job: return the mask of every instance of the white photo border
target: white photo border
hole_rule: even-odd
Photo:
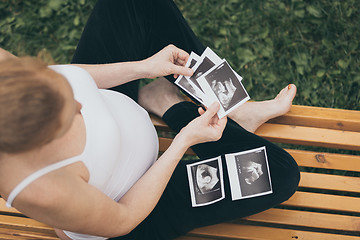
[[[212,158],[186,165],[187,169],[189,188],[190,188],[190,192],[192,207],[197,207],[209,205],[219,201],[225,198],[224,182],[223,177],[223,170],[221,156],[217,156],[219,157]],[[194,186],[194,179],[192,179],[191,167],[209,162],[216,161],[217,159],[218,163],[219,169],[218,168],[219,173],[221,193],[221,197],[212,201],[198,204],[196,201],[195,191]]]
[[[228,174],[231,192],[232,200],[236,200],[250,198],[270,194],[273,192],[272,188],[272,184],[270,175],[270,171],[267,154],[265,146],[258,148],[244,151],[235,153],[227,154],[225,155],[225,159],[228,171]],[[242,196],[241,191],[240,182],[239,184],[237,168],[235,161],[235,156],[243,155],[248,153],[255,152],[257,151],[264,151],[265,158],[267,171],[269,177],[270,189],[272,190],[264,192],[247,196]]]
[[[206,102],[206,97],[202,90],[200,89],[188,79],[188,77],[183,75],[179,75],[177,79],[173,82],[183,90],[189,94],[202,104],[205,105],[204,102]],[[185,65],[185,67],[189,67],[190,64],[193,59],[194,61],[195,59],[196,63],[191,69],[195,70],[195,66],[201,61],[201,57],[194,52],[191,52],[187,62]],[[200,97],[198,97],[191,92],[180,84],[180,82],[183,78],[192,86],[199,96]],[[202,99],[198,98],[201,97]]]
[[[208,83],[207,82],[205,78],[205,77],[215,69],[219,67],[220,65],[225,63],[229,65],[232,71],[233,71],[236,77],[240,76],[234,72],[230,65],[231,64],[228,64],[226,60],[225,61],[221,61],[220,64],[215,65],[204,74],[200,77],[197,80],[204,92],[207,97],[207,101],[205,102],[205,106],[209,107],[215,101],[219,103],[221,107],[220,108],[217,114],[220,119],[227,115],[235,109],[250,99],[250,97],[248,93],[242,83],[241,79],[237,78],[238,81],[242,88],[246,94],[246,97],[230,108],[226,111],[225,110],[222,106],[220,102]]]

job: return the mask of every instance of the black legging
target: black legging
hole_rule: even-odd
[[[204,143],[192,147],[201,160],[221,156],[224,174],[225,198],[213,204],[200,207],[192,207],[186,165],[195,162],[191,160],[180,161],[158,204],[147,218],[127,236],[120,237],[117,239],[161,239],[168,240],[184,234],[194,228],[218,223],[254,214],[270,208],[286,200],[296,191],[300,177],[298,167],[294,160],[287,152],[270,142],[258,136],[247,131],[230,119],[220,140],[216,142]],[[198,40],[188,25],[172,0],[99,0],[90,17],[84,31],[73,59],[73,63],[104,63],[140,60],[150,56],[171,43],[189,52],[193,51],[200,55],[205,48]],[[266,146],[273,192],[267,195],[232,201],[228,175],[224,154],[233,153],[256,148]],[[197,105],[190,102],[182,102],[171,107],[163,116],[163,120],[175,131],[180,131],[186,124],[199,115],[197,111]],[[113,89],[123,93],[137,100],[138,94],[138,80]],[[172,77],[168,76],[169,81],[174,81]]]
[[[91,15],[88,20],[71,63],[82,63],[95,64],[142,60],[154,54],[171,43],[180,48],[188,52],[193,51],[200,55],[205,48],[196,37],[191,29],[186,22],[181,13],[172,1],[164,0],[99,0],[95,6]],[[135,100],[138,100],[138,81],[134,81],[114,88],[112,89],[126,94]],[[170,76],[166,77],[174,83],[174,79]]]

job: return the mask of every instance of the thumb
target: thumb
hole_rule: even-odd
[[[201,107],[198,108],[198,112],[201,116],[202,115],[205,113],[205,110]]]
[[[220,104],[217,102],[215,102],[211,104],[206,111],[202,116],[207,119],[209,120],[218,112],[220,108]]]
[[[173,73],[176,74],[187,76],[192,76],[193,74],[193,70],[190,68],[182,66],[174,65],[173,66]]]

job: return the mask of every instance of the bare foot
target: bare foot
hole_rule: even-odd
[[[147,111],[160,117],[162,117],[167,110],[172,106],[180,102],[184,101],[184,99],[180,92],[178,88],[163,77],[157,79],[141,88],[139,92],[139,104]]]
[[[290,109],[297,90],[295,84],[290,84],[283,89],[282,89],[278,95],[274,99],[265,101],[257,102],[247,102],[236,109],[228,115],[232,119],[245,129],[250,132],[255,132],[257,128],[270,119],[286,114]]]

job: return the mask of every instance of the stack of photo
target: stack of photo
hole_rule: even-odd
[[[220,103],[220,109],[218,113],[219,118],[224,117],[236,108],[250,99],[248,94],[242,83],[242,77],[234,71],[226,60],[221,58],[209,48],[207,47],[200,57],[192,51],[185,66],[193,69],[194,73],[191,77],[180,75],[175,82],[178,86],[206,107],[210,106],[215,101]]]

